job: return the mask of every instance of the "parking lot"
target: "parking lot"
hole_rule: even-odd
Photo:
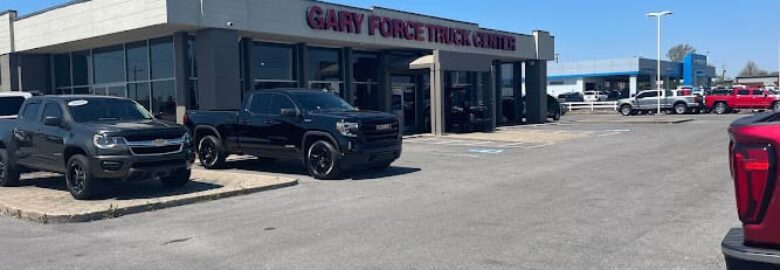
[[[580,124],[579,119],[614,116],[568,115],[561,124],[511,127],[503,130],[546,138],[565,137],[560,140],[514,141],[419,137],[405,140],[403,157],[385,172],[360,172],[343,181],[313,181],[298,164],[244,159],[231,162],[228,171],[245,171],[300,178],[299,186],[89,223],[41,225],[0,216],[0,252],[6,259],[2,268],[23,269],[111,268],[120,269],[238,268],[243,269],[362,269],[724,269],[719,243],[728,229],[739,225],[733,200],[733,189],[728,170],[726,126],[741,115],[693,115],[694,121],[677,124]]]

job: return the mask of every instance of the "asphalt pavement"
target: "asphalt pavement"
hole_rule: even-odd
[[[514,127],[542,132],[584,132],[590,136],[563,142],[524,147],[495,143],[472,143],[411,139],[405,143],[403,157],[388,171],[357,173],[352,179],[337,181],[317,181],[303,175],[305,171],[292,163],[249,160],[232,162],[233,169],[301,177],[299,186],[90,223],[42,225],[0,216],[0,268],[5,269],[725,269],[719,244],[728,229],[738,225],[728,165],[726,128],[738,115],[696,115],[695,121],[678,124],[583,124],[564,120],[562,125]],[[595,115],[573,115],[568,120],[601,116]]]

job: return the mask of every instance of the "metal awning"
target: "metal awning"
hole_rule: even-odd
[[[418,69],[429,69],[433,68],[434,64],[434,55],[427,55],[418,58],[409,64],[409,68],[413,70]]]

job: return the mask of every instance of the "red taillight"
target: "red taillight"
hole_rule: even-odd
[[[188,121],[188,118],[186,113],[185,113],[182,118],[182,123],[181,123],[182,125],[186,125]]]
[[[775,164],[774,149],[771,145],[759,145],[755,144],[745,145],[735,144],[731,150],[732,156],[731,164],[732,168],[732,175],[735,185],[738,212],[741,222],[748,224],[755,224],[761,222],[774,188],[775,178],[774,168]]]

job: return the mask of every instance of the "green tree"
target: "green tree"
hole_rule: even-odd
[[[691,53],[695,53],[696,49],[692,46],[688,44],[678,44],[669,49],[669,50],[666,55],[671,61],[676,62],[681,62],[685,56]]]

